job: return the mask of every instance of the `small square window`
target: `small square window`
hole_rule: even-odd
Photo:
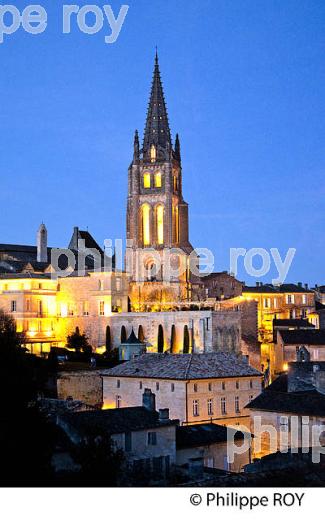
[[[196,392],[198,391],[198,387],[196,383],[195,383],[193,387],[195,393]]]
[[[209,393],[210,392],[212,391],[212,383],[209,383],[208,386]]]

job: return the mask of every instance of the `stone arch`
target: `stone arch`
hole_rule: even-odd
[[[163,353],[164,351],[164,331],[162,325],[160,324],[158,328],[157,341],[157,347],[158,353]]]
[[[171,328],[171,332],[170,349],[171,353],[175,354],[177,351],[176,333],[176,331],[175,324],[173,324]]]
[[[184,326],[183,337],[183,353],[186,354],[190,352],[190,341],[189,330],[187,325]]]
[[[123,324],[121,327],[120,339],[121,343],[125,343],[127,339],[127,335],[126,328]]]
[[[111,337],[111,330],[109,325],[106,326],[105,338],[105,342],[106,352],[108,352],[110,351],[112,346]]]
[[[138,337],[139,341],[144,342],[145,338],[144,335],[143,326],[140,324],[138,328]]]

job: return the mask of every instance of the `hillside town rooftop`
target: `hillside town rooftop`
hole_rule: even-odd
[[[123,364],[107,370],[102,371],[102,376],[114,377],[118,376],[123,377],[187,380],[240,377],[261,376],[260,372],[248,364],[245,358],[231,353],[217,352],[215,353],[191,354],[164,354],[148,353],[133,359]]]

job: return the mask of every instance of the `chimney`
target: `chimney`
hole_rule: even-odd
[[[143,407],[150,411],[155,411],[156,409],[156,405],[155,394],[152,393],[151,389],[146,388],[145,390],[144,388],[143,398],[142,403],[143,401]]]
[[[299,282],[297,283],[298,287],[302,288],[302,282]]]
[[[169,408],[165,408],[163,409],[159,409],[159,420],[160,422],[164,422],[169,421]]]
[[[46,262],[48,261],[47,248],[47,231],[46,226],[42,223],[39,228],[37,232],[37,262]]]
[[[308,290],[309,288],[308,283],[305,283],[305,289]]]

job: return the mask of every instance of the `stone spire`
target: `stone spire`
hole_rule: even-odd
[[[172,146],[168,117],[160,74],[157,51],[156,51],[154,71],[149,104],[148,109],[143,144],[143,157],[150,159],[152,147],[155,147],[157,160],[168,160]]]
[[[177,132],[175,140],[175,158],[179,163],[181,162],[181,158],[180,145],[179,135]]]
[[[139,139],[138,132],[139,131],[135,130],[134,143],[134,161],[138,161],[140,156],[140,152]]]
[[[39,228],[37,232],[37,261],[40,262],[46,262],[48,261],[47,248],[47,231],[46,226],[42,223]]]

